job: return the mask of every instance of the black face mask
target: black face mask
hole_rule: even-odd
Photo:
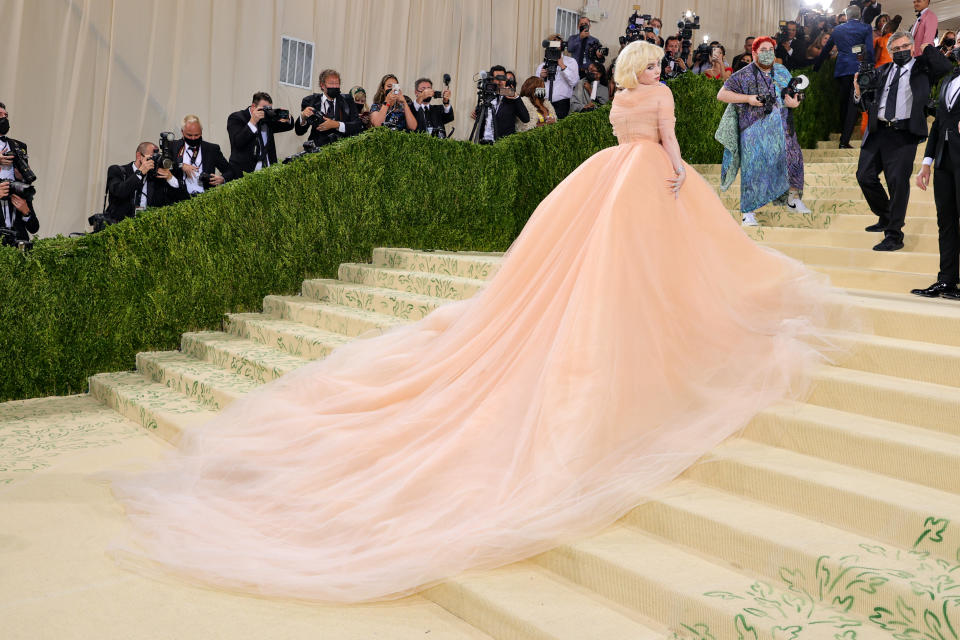
[[[422,102],[425,103],[429,104],[433,97],[432,94],[427,96],[422,99]]]
[[[597,78],[596,79],[596,74],[592,72],[587,72],[585,75],[586,80],[590,82],[594,82]]]
[[[336,99],[341,93],[339,87],[327,87],[325,90],[327,97],[332,100]]]
[[[187,139],[186,141],[188,145],[192,148],[194,148],[199,147],[202,141],[202,136],[194,139]]]
[[[5,136],[9,132],[10,126],[9,119],[6,117],[0,119],[0,136]]]
[[[955,45],[957,41],[953,38],[946,38],[941,42],[941,46],[947,47],[951,47]]]
[[[894,63],[898,66],[902,67],[910,61],[912,57],[912,52],[909,50],[905,50],[903,51],[898,51],[892,54],[892,58]]]

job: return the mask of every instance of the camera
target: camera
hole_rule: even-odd
[[[322,98],[318,97],[306,106],[312,107],[315,111],[312,115],[305,119],[305,123],[311,127],[319,126],[327,118],[321,113],[322,103]]]
[[[652,20],[652,14],[639,14],[640,5],[634,5],[634,13],[629,17],[624,36],[619,36],[619,43],[623,46],[635,41],[644,39],[644,32],[653,33],[653,28],[647,24]]]
[[[177,136],[172,132],[161,132],[159,140],[158,151],[153,154],[152,158],[155,168],[153,174],[157,168],[162,168],[168,170],[172,170],[178,168],[180,164],[178,154],[175,152],[173,146]]]
[[[701,43],[696,49],[693,54],[693,65],[706,65],[709,61],[714,47],[707,43]]]
[[[777,100],[775,95],[771,93],[762,93],[757,95],[757,99],[761,104],[765,115],[770,115],[777,104]]]
[[[543,40],[542,45],[544,49],[544,59],[543,61],[545,65],[551,65],[555,68],[560,59],[565,48],[565,43],[559,40]]]
[[[24,251],[31,249],[33,245],[33,241],[18,239],[15,231],[12,229],[1,228],[0,231],[0,245],[5,246],[18,248],[19,250]]]
[[[10,185],[10,189],[8,195],[5,197],[0,199],[7,201],[9,201],[11,195],[17,195],[25,199],[33,198],[36,194],[36,188],[24,181],[13,180],[9,179],[0,179],[0,184],[6,183]]]
[[[865,104],[874,102],[879,96],[883,83],[881,72],[876,68],[872,60],[864,57],[863,50],[863,45],[858,44],[852,47],[852,53],[856,55],[859,62],[857,81],[860,91],[862,100]]]
[[[264,114],[264,120],[271,123],[275,123],[285,119],[289,120],[290,116],[290,113],[288,109],[275,108],[269,105],[266,105],[261,108]]]
[[[9,151],[13,156],[13,167],[20,173],[22,181],[27,184],[31,184],[36,181],[37,177],[33,170],[28,166],[27,155],[22,147],[14,141],[9,141]]]
[[[700,29],[700,20],[699,16],[688,10],[677,23],[678,29],[678,35],[681,41],[681,59],[687,60],[691,53],[693,32]]]
[[[604,64],[609,53],[609,48],[601,46],[600,42],[595,41],[587,48],[587,57],[589,61],[598,63],[599,64]]]
[[[808,87],[810,82],[806,75],[799,75],[792,78],[786,87],[781,91],[781,98],[784,99],[789,96],[797,98],[801,103],[804,98],[804,92]]]

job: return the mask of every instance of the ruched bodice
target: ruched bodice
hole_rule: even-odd
[[[672,131],[675,123],[674,102],[670,89],[664,84],[648,85],[641,85],[631,89],[618,91],[615,96],[609,118],[619,143],[624,144],[645,140],[657,142],[661,140],[660,130]]]

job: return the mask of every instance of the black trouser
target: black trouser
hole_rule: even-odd
[[[902,230],[909,199],[911,176],[919,142],[916,136],[907,131],[882,125],[877,131],[869,133],[861,149],[857,173],[857,180],[871,211],[879,217],[879,223],[885,227],[885,236],[901,242],[903,238]],[[881,169],[886,179],[889,197],[879,178]]]
[[[558,120],[564,118],[569,114],[571,101],[568,97],[567,99],[557,100],[552,101]]]
[[[940,259],[940,271],[937,277],[938,281],[953,284],[960,282],[960,152],[954,151],[958,158],[952,159],[949,146],[944,146],[941,165],[934,170],[934,194],[937,213]]]
[[[842,125],[840,141],[840,145],[848,145],[857,120],[861,112],[858,106],[854,101],[853,83],[854,75],[840,76],[835,79],[839,82],[841,101],[841,119]]]

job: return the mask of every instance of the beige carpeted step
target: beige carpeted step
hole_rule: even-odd
[[[373,266],[366,264],[341,264],[338,273],[340,279],[348,282],[438,297],[453,300],[457,300],[472,296],[485,286],[484,280],[440,273],[431,273],[411,272],[400,269]]]
[[[844,231],[831,228],[821,229],[788,228],[782,227],[745,227],[745,231],[754,239],[772,243],[857,249],[870,249],[882,239],[882,234],[860,231]],[[939,250],[938,237],[934,235],[907,234],[904,238],[904,248],[899,251],[937,254]]]
[[[861,248],[851,248],[784,243],[762,240],[762,244],[808,264],[894,271],[902,271],[910,273],[925,273],[935,275],[938,269],[939,259],[938,255],[931,253],[920,253],[903,250],[892,252],[872,251],[872,244]],[[874,237],[874,244],[880,241],[880,237]],[[858,232],[867,237],[866,232]],[[768,235],[763,233],[764,239]]]
[[[194,400],[207,409],[219,411],[260,384],[248,377],[223,369],[212,363],[192,357],[182,352],[152,352],[137,354],[137,370],[148,379],[161,384]]]
[[[272,316],[349,337],[356,337],[366,332],[380,330],[404,321],[395,317],[384,314],[317,301],[300,296],[266,296],[264,300],[264,312]]]
[[[865,214],[845,214],[833,216],[828,228],[839,231],[863,231],[866,227],[877,223],[878,218],[870,212]],[[903,231],[906,235],[919,234],[937,236],[938,228],[934,210],[934,215],[927,216],[908,214],[905,220],[905,225]],[[878,233],[877,238],[881,239]]]
[[[231,334],[275,348],[305,359],[313,359],[327,356],[333,349],[351,340],[347,336],[309,326],[293,321],[280,319],[270,315],[261,313],[227,314],[226,330]]]
[[[878,335],[955,346],[960,346],[960,303],[937,299],[926,299],[904,293],[891,293],[861,290],[849,290],[836,296],[838,303],[851,305],[865,320],[867,331]]]
[[[343,282],[336,280],[308,280],[303,283],[302,292],[305,297],[322,302],[379,313],[412,321],[418,320],[449,300],[440,297],[396,290],[396,289]]]
[[[233,372],[259,383],[269,382],[306,364],[308,360],[257,342],[228,333],[218,332],[197,332],[183,334],[181,341],[181,351],[198,360],[205,361],[225,370]]]

